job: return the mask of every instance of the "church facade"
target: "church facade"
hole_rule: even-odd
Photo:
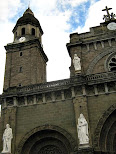
[[[8,146],[11,147],[11,153],[15,154],[89,154],[116,153],[116,21],[114,13],[109,14],[109,8],[106,7],[107,15],[104,15],[105,22],[101,23],[99,26],[90,28],[90,31],[85,33],[80,34],[76,33],[70,34],[70,41],[66,46],[71,59],[70,74],[70,78],[63,80],[48,82],[46,80],[46,67],[48,59],[42,47],[42,39],[43,31],[39,21],[35,18],[33,13],[30,8],[26,10],[21,18],[19,18],[13,30],[14,35],[14,39],[13,43],[8,44],[5,46],[6,52],[6,62],[4,86],[3,93],[0,97],[0,103],[2,107],[1,111],[0,126],[0,153],[10,153]],[[6,124],[12,130],[11,145],[10,142],[6,141],[7,134],[5,135]],[[3,151],[4,146],[3,141],[6,145],[7,149]]]

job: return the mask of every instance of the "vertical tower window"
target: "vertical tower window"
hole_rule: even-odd
[[[35,35],[35,29],[33,27],[31,31],[32,35]]]
[[[24,54],[21,52],[18,54],[21,56]]]
[[[19,83],[19,87],[23,86],[21,85],[23,84]]]
[[[22,35],[25,35],[25,28],[22,28]]]
[[[20,74],[22,71],[22,67],[20,67],[19,70]]]

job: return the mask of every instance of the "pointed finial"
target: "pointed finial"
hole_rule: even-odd
[[[29,1],[28,8],[30,8],[30,0]]]

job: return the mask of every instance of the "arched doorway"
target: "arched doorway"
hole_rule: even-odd
[[[77,148],[74,140],[69,133],[62,129],[58,127],[46,126],[45,127],[41,127],[37,129],[37,128],[31,132],[29,132],[29,137],[22,140],[20,144],[19,145],[19,149],[17,151],[18,154],[70,154],[74,153],[74,152]]]
[[[106,152],[116,152],[116,109],[107,119],[104,124],[101,131],[100,135],[100,139],[99,143],[101,151]]]
[[[94,142],[94,150],[96,151],[100,151],[106,153],[116,153],[116,104],[115,104],[111,106],[103,115],[101,119],[100,119],[95,131]]]

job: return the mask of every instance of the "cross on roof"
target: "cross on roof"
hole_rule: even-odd
[[[110,20],[110,15],[109,10],[113,9],[112,8],[108,8],[106,5],[106,8],[101,11],[106,11],[107,12],[107,16]]]
[[[28,8],[30,8],[30,0],[29,1]]]

